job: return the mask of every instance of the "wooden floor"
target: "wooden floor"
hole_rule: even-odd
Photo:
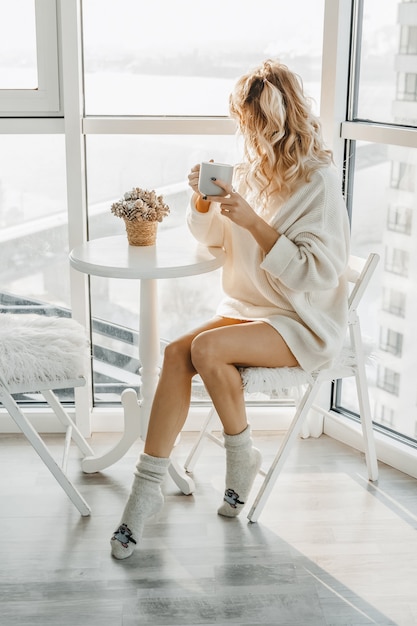
[[[319,439],[299,440],[257,524],[250,524],[246,518],[226,519],[215,514],[223,493],[224,451],[208,442],[194,475],[198,491],[192,496],[182,496],[170,478],[165,482],[166,504],[163,512],[147,524],[141,546],[129,560],[118,562],[110,557],[109,538],[115,529],[131,483],[133,465],[142,445],[136,444],[125,458],[98,475],[83,475],[75,449],[68,472],[94,510],[91,518],[82,518],[28,444],[19,435],[0,435],[0,626],[93,626],[179,625],[362,626],[367,624],[409,626],[417,625],[417,481],[381,464],[378,486],[367,482],[363,455],[325,436]],[[268,459],[278,437],[255,431],[254,438]],[[174,454],[184,460],[194,434],[186,432]],[[98,451],[106,449],[116,435],[94,435],[92,445]],[[48,435],[47,440],[55,451],[58,437]]]

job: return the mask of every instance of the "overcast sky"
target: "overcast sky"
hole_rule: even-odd
[[[151,45],[155,49],[155,39],[161,49],[182,49],[199,44],[206,45],[229,42],[246,44],[263,39],[276,41],[278,50],[269,50],[270,56],[281,52],[304,54],[309,52],[312,39],[317,41],[316,34],[312,36],[312,29],[320,28],[325,0],[209,0],[151,0],[147,2],[135,0],[83,0],[86,28],[89,39],[89,46],[103,48],[122,47],[126,49],[139,50]],[[34,23],[33,14],[34,0],[0,0],[0,60],[10,51],[34,48]],[[387,25],[395,23],[398,7],[398,0],[364,0],[367,33],[374,33]]]

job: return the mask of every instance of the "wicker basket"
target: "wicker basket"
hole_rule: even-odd
[[[157,232],[158,223],[157,221],[125,220],[126,231],[129,244],[133,246],[148,246],[155,245]]]

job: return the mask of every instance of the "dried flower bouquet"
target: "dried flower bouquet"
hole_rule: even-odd
[[[162,195],[157,195],[154,190],[149,191],[137,187],[128,192],[126,192],[121,200],[112,204],[111,209],[112,213],[116,216],[124,219],[125,223],[128,240],[130,245],[154,245],[156,238],[157,226],[170,211],[169,207],[164,201]]]
[[[117,216],[129,221],[139,220],[140,221],[156,221],[161,222],[165,216],[169,214],[170,210],[167,204],[165,204],[162,195],[157,195],[154,190],[149,191],[137,187],[128,192],[126,192],[121,200],[112,204],[111,209],[112,213]]]

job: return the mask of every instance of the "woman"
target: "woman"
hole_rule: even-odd
[[[192,233],[202,244],[225,247],[226,255],[223,276],[224,297],[214,318],[167,346],[151,413],[144,453],[140,455],[131,492],[118,528],[111,539],[112,555],[120,560],[130,556],[140,537],[146,519],[160,510],[164,501],[160,486],[169,465],[169,457],[176,439],[184,424],[189,409],[192,377],[199,373],[223,424],[226,453],[226,495],[218,511],[221,516],[234,517],[242,510],[260,466],[261,454],[253,445],[246,415],[240,374],[236,366],[290,367],[299,365],[309,372],[329,361],[337,354],[344,339],[347,321],[347,284],[343,276],[349,253],[349,223],[338,180],[332,165],[332,153],[323,146],[319,121],[313,114],[298,77],[277,61],[268,61],[239,79],[230,98],[230,114],[237,122],[244,141],[244,162],[235,168],[234,188],[219,180],[215,183],[228,194],[224,196],[202,197],[198,190],[199,165],[193,167],[188,177],[193,193],[187,219]]]

